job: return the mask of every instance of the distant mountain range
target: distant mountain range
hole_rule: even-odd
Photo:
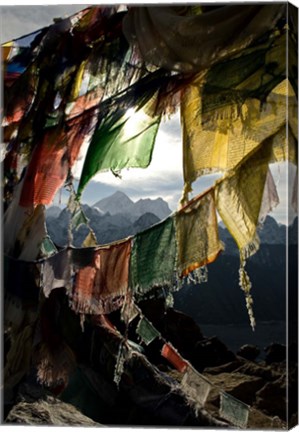
[[[112,215],[121,214],[127,217],[133,221],[137,220],[138,218],[146,213],[151,213],[155,215],[160,219],[163,219],[169,215],[171,211],[168,205],[162,198],[152,199],[140,199],[136,202],[133,202],[124,192],[117,191],[112,195],[97,202],[91,207],[98,208],[101,212],[105,213],[109,213]]]
[[[99,244],[104,244],[133,235],[147,228],[165,218],[171,213],[169,206],[162,198],[152,199],[141,199],[134,203],[127,195],[122,192],[117,191],[112,195],[97,202],[93,206],[83,205],[84,212],[89,220],[89,223],[96,235]],[[62,210],[56,206],[52,206],[47,211],[47,225],[50,236],[57,245],[63,246],[67,243],[70,214],[67,208]],[[75,246],[81,245],[88,232],[87,226],[81,226],[78,230],[73,232]]]
[[[252,284],[253,310],[257,322],[281,322],[285,324],[287,316],[289,321],[297,322],[298,276],[298,218],[288,227],[278,224],[274,218],[267,216],[263,225],[258,231],[261,242],[259,251],[247,260],[246,269]],[[249,321],[245,303],[245,297],[239,285],[239,268],[240,262],[238,249],[233,239],[225,228],[219,226],[220,236],[225,245],[225,250],[213,263],[208,266],[208,281],[199,285],[187,285],[175,295],[175,307],[193,317],[199,325],[207,324],[220,326],[245,324],[249,326]],[[257,338],[260,334],[261,328],[257,326]],[[289,300],[289,307],[287,315],[287,300]],[[285,241],[288,231],[288,242]]]
[[[90,225],[96,233],[99,244],[108,243],[137,233],[165,218],[171,213],[169,206],[162,198],[152,199],[141,199],[134,202],[123,192],[117,191],[112,195],[98,201],[93,206],[82,205],[86,215],[90,221]],[[70,215],[67,208],[62,210],[57,206],[53,206],[47,209],[47,224],[49,233],[57,245],[62,246],[67,243],[67,233]],[[285,245],[287,229],[285,225],[278,224],[274,218],[267,216],[263,224],[258,231],[262,244]],[[220,221],[219,228],[220,237],[227,247],[225,253],[236,255],[238,251],[235,243],[231,236],[222,223]],[[297,242],[298,218],[288,227],[289,243],[294,244]],[[78,246],[82,243],[88,231],[85,226],[81,226],[78,231],[74,232],[74,244]]]
[[[260,250],[248,260],[247,267],[253,286],[254,309],[257,320],[262,321],[284,321],[286,317],[286,273],[289,272],[289,298],[295,298],[297,290],[297,252],[298,218],[288,227],[278,224],[274,218],[267,216],[263,224],[259,229],[261,244]],[[219,226],[220,237],[225,244],[225,250],[216,261],[208,266],[208,282],[198,285],[189,285],[175,294],[175,307],[189,314],[200,324],[213,324],[248,323],[248,319],[245,304],[244,295],[239,286],[239,254],[236,244],[221,222]],[[154,200],[146,199],[134,202],[122,192],[116,192],[111,196],[96,202],[93,206],[83,205],[84,210],[96,235],[99,244],[104,244],[133,235],[153,225],[171,213],[167,203],[160,198]],[[66,208],[62,210],[58,207],[50,207],[47,211],[47,224],[49,233],[56,244],[63,247],[67,242],[68,228],[70,215]],[[83,225],[74,233],[74,246],[80,246],[88,233],[87,227]],[[288,230],[288,251],[289,257],[286,261],[286,236]]]

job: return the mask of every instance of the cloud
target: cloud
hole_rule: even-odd
[[[1,43],[17,38],[40,29],[53,23],[53,18],[65,18],[89,6],[85,4],[79,4],[77,5],[47,5],[5,6],[1,6],[0,10],[2,22],[1,29]]]
[[[279,163],[271,165],[271,169],[276,185],[279,197],[280,202],[278,205],[270,214],[279,222],[286,225],[290,224],[296,216],[296,214],[292,206],[292,200],[295,177],[296,173],[296,168],[294,164],[284,162],[286,163]]]
[[[107,186],[111,186],[116,190],[120,190],[128,194],[132,199],[161,197],[167,201],[172,209],[175,209],[179,200],[183,186],[182,147],[180,133],[179,118],[177,113],[170,120],[162,122],[156,140],[151,163],[147,169],[135,168],[123,170],[121,174],[121,179],[116,177],[110,172],[98,173],[93,179],[94,189],[97,182]],[[87,194],[84,192],[82,199],[86,199]]]
[[[183,187],[182,148],[181,139],[181,129],[178,113],[169,120],[162,123],[158,134],[151,165],[146,169],[132,169],[123,171],[121,180],[116,178],[110,173],[100,173],[87,186],[84,191],[82,201],[91,204],[102,198],[111,194],[117,190],[122,190],[134,200],[148,197],[152,198],[161,197],[167,201],[172,209],[175,210],[181,196]],[[0,6],[2,24],[1,29],[1,43],[19,37],[53,23],[53,19],[59,17],[67,17],[88,6],[88,4],[67,4],[63,5],[48,5]],[[295,215],[290,205],[295,173],[295,167],[290,164],[276,164],[272,169],[281,202],[271,214],[281,223],[292,221]],[[218,176],[213,175],[202,177],[194,183],[194,194],[199,193],[213,184]],[[64,203],[68,196],[67,192],[61,191],[61,199]],[[77,166],[82,168],[83,158]],[[59,196],[54,200],[59,202]]]

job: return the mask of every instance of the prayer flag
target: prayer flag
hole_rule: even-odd
[[[152,155],[153,148],[160,121],[160,116],[152,117],[146,114],[146,106],[139,111],[118,109],[115,113],[109,114],[103,118],[99,128],[95,131],[86,156],[77,193],[80,196],[85,186],[88,182],[97,172],[108,170],[118,171],[124,168],[136,167],[145,168],[150,164]]]
[[[72,249],[63,249],[54,255],[45,260],[42,264],[42,269],[41,273],[42,281],[42,286],[45,297],[49,297],[52,290],[58,288],[63,288],[69,289],[71,285],[71,275],[72,253]]]
[[[180,372],[184,372],[186,369],[188,365],[187,363],[171,345],[167,343],[165,343],[162,348],[161,355],[165,358]]]
[[[186,275],[197,268],[205,265],[215,260],[223,248],[221,241],[219,240],[218,227],[215,205],[214,193],[213,189],[207,193],[195,198],[175,214],[175,223],[177,240],[178,254],[178,272],[181,277]]]
[[[122,308],[121,313],[121,317],[124,322],[128,324],[129,324],[138,316],[140,312],[130,295],[127,295]]]
[[[128,283],[129,262],[131,247],[131,239],[100,248],[94,249],[92,262],[84,267],[79,268],[75,266],[76,275],[72,298],[72,307],[77,313],[105,314],[109,313],[119,308],[123,303],[124,297],[127,293]],[[85,249],[81,249],[81,254],[85,254]]]
[[[271,141],[267,142],[250,158],[245,161],[234,174],[218,181],[215,190],[216,203],[217,209],[226,227],[235,240],[240,250],[243,257],[246,258],[255,253],[259,246],[259,240],[256,234],[256,230],[260,212],[268,170],[268,165],[271,154]]]
[[[224,392],[220,392],[220,416],[238,427],[245,428],[247,425],[249,414],[249,406],[230,395]]]
[[[160,334],[157,329],[155,329],[151,323],[144,317],[143,316],[140,320],[136,329],[137,334],[138,334],[146,345],[148,345],[156,339]]]
[[[210,173],[220,171],[226,172],[234,169],[260,146],[263,141],[270,137],[274,138],[276,134],[285,129],[287,120],[291,127],[292,132],[296,137],[296,116],[292,114],[295,108],[296,100],[293,96],[287,99],[286,95],[274,88],[263,105],[257,98],[247,98],[240,107],[235,107],[236,114],[222,114],[217,117],[209,124],[202,119],[203,102],[202,87],[202,76],[184,90],[181,110],[183,134],[183,160],[185,188],[190,190],[192,182],[199,176]],[[284,160],[289,157],[284,149],[285,133],[283,140],[275,146],[277,155],[273,155],[274,160]],[[286,89],[286,80],[282,84]],[[210,111],[207,115],[213,116]],[[287,110],[290,114],[288,120]]]
[[[154,287],[172,286],[174,282],[175,267],[176,247],[175,235],[173,218],[170,217],[165,220],[136,235],[134,239],[132,250],[130,266],[130,282],[133,292],[141,295],[146,293]]]
[[[43,240],[40,247],[41,251],[41,255],[44,257],[48,257],[53,255],[57,253],[57,249],[54,244],[50,237],[47,235]]]
[[[189,364],[186,369],[185,373],[181,382],[182,390],[187,393],[190,397],[198,403],[200,407],[203,407],[206,401],[211,389],[211,384]]]

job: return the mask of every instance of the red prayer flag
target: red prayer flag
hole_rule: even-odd
[[[183,372],[186,370],[187,364],[187,363],[172,346],[167,343],[165,344],[164,344],[162,348],[161,355],[169,361],[179,372]]]

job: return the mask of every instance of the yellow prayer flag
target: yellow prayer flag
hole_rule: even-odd
[[[185,276],[189,273],[197,268],[205,265],[215,260],[223,248],[221,241],[219,240],[217,219],[215,207],[214,195],[214,191],[212,190],[192,200],[184,207],[176,213],[175,218],[176,233],[177,237],[178,257],[178,272],[180,276]]]
[[[204,174],[219,171],[227,172],[235,168],[260,146],[263,141],[279,133],[280,137],[284,134],[283,141],[285,141],[285,133],[287,122],[290,127],[290,138],[296,137],[298,128],[296,99],[287,80],[278,85],[269,95],[266,102],[262,104],[258,99],[251,98],[246,100],[241,106],[232,105],[226,108],[228,112],[222,115],[211,112],[212,122],[204,122],[202,116],[202,101],[201,88],[203,84],[202,77],[193,83],[185,90],[182,100],[182,107],[181,111],[183,131],[183,152],[184,178],[187,189],[196,178]],[[273,161],[295,159],[294,155],[290,153],[286,144],[273,140]],[[288,91],[289,98],[285,97]]]

